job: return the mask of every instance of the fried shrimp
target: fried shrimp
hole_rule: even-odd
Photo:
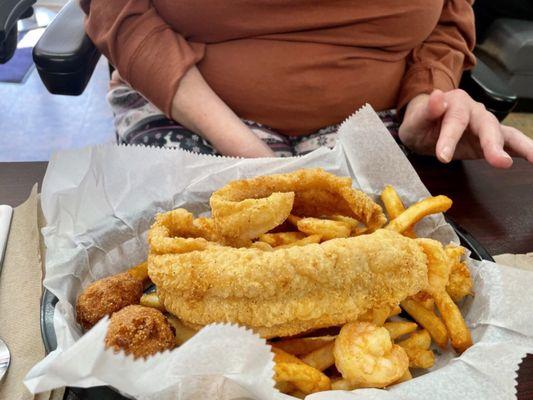
[[[110,315],[129,305],[139,303],[141,297],[143,293],[143,285],[142,281],[135,278],[127,272],[101,279],[94,282],[82,291],[77,300],[76,307],[77,320],[85,330],[89,329],[105,316]]]
[[[122,350],[127,354],[133,354],[134,358],[145,357],[173,348],[175,344],[175,338],[171,326],[161,312],[157,309],[136,305],[130,305],[112,315],[105,340],[105,344],[107,348],[112,348],[117,352]]]
[[[395,382],[403,376],[409,367],[409,359],[404,349],[392,343],[389,333],[386,329],[366,322],[355,322],[344,325],[335,341],[334,352],[336,366],[344,378],[357,387],[384,387]]]

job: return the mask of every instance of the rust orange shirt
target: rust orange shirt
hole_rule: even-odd
[[[402,107],[417,94],[430,92],[434,89],[450,90],[456,88],[463,70],[472,66],[475,60],[471,52],[474,45],[474,18],[471,6],[471,0],[145,0],[81,0],[87,12],[86,31],[99,49],[104,53],[126,81],[168,115],[181,77],[195,63],[210,86],[240,117],[262,123],[288,135],[302,135],[341,121],[367,101],[377,110]]]

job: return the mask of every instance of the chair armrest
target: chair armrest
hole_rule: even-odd
[[[13,27],[15,27],[17,22],[36,1],[37,0],[2,0],[0,3],[0,42],[1,44]]]
[[[54,94],[69,95],[79,95],[83,92],[93,73],[100,54],[85,32],[83,23],[85,15],[81,9],[77,0],[70,0],[61,10],[45,31],[33,50],[33,58],[40,76],[48,91]]]
[[[27,12],[36,1],[37,0],[2,0],[0,3],[0,64],[7,62],[13,55],[16,49],[17,41],[17,22],[20,18],[24,17]]]
[[[508,84],[504,81],[493,71],[489,67],[484,61],[478,58],[477,63],[474,69],[464,73],[461,82],[460,87],[470,94],[473,99],[484,104],[487,109],[496,115],[501,122],[514,108],[518,101],[517,95],[512,90]]]

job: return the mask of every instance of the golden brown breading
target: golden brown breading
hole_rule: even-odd
[[[470,272],[466,264],[461,262],[453,265],[451,271],[448,284],[446,287],[446,289],[453,301],[458,302],[462,300],[466,296],[472,293],[472,289],[473,283],[471,277]]]
[[[352,217],[363,223],[372,231],[384,225],[386,219],[380,206],[364,193],[352,188],[352,179],[345,177],[338,177],[321,169],[302,169],[290,173],[261,176],[249,179],[233,181],[213,193],[210,200],[213,217],[217,231],[226,239],[226,243],[242,245],[281,224],[291,212],[309,217],[338,214]]]
[[[192,214],[184,209],[180,208],[164,213],[156,215],[155,220],[148,234],[148,242],[152,252],[161,253],[177,253],[205,249],[208,240],[203,235],[209,235],[208,231],[202,228],[202,224],[194,224],[194,219]]]
[[[123,350],[127,354],[133,354],[135,358],[146,357],[173,348],[175,344],[175,338],[171,326],[163,314],[158,310],[151,308],[138,305],[132,305],[126,307],[112,315],[105,340],[106,347],[110,347],[117,351]]]
[[[142,281],[135,278],[127,272],[101,279],[94,282],[82,291],[77,300],[76,307],[77,321],[81,324],[84,329],[89,329],[97,323],[100,319],[117,311],[129,305],[138,303],[143,293],[143,285]]]
[[[264,251],[254,248],[235,248],[209,243],[204,250],[177,254],[150,254],[148,260],[150,277],[157,286],[159,295],[166,309],[191,326],[199,326],[215,322],[233,322],[250,327],[265,337],[287,336],[317,328],[339,325],[356,320],[359,315],[372,308],[397,305],[403,299],[418,292],[427,286],[427,258],[417,242],[391,231],[379,230],[372,234],[343,239],[335,239],[322,243],[270,251]]]

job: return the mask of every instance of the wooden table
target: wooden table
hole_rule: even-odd
[[[38,183],[40,192],[42,182],[48,162],[9,162],[11,163],[2,162],[0,165],[0,204],[6,204],[14,207],[17,206],[27,199],[34,184]]]
[[[493,169],[483,161],[471,161],[457,162],[445,166],[430,158],[417,158],[411,160],[426,185],[433,194],[445,194],[454,200],[454,204],[448,215],[469,232],[492,254],[511,253],[525,253],[533,251],[533,166],[521,160],[516,160],[513,167],[506,171]],[[33,184],[42,181],[47,163],[0,163],[0,204],[8,204],[16,206],[26,199]],[[529,355],[520,366],[517,390],[519,400],[533,399],[533,356]]]

